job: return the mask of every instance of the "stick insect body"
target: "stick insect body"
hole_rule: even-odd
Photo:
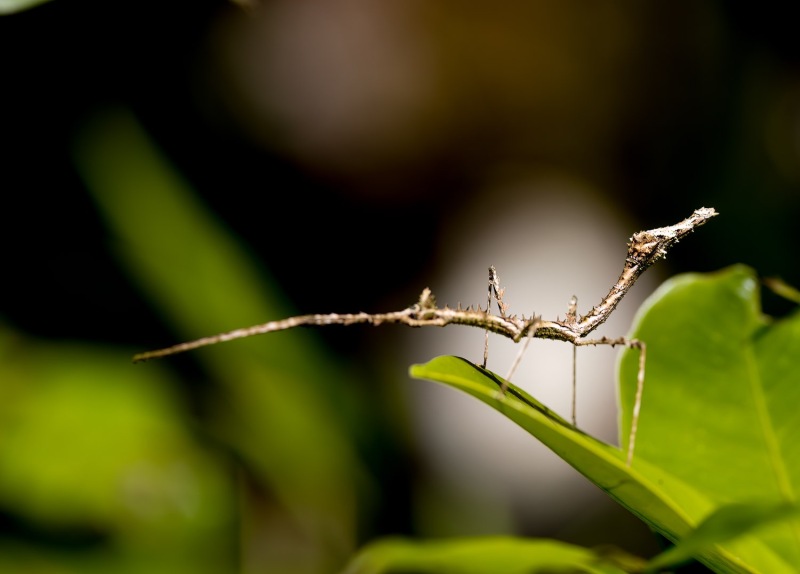
[[[583,316],[578,315],[576,298],[571,299],[566,317],[562,320],[544,320],[540,316],[506,315],[507,305],[502,301],[503,293],[496,270],[490,266],[487,309],[438,307],[430,289],[425,287],[416,303],[400,311],[371,314],[366,313],[344,314],[335,313],[303,315],[238,329],[161,349],[138,354],[133,357],[134,362],[159,358],[226,341],[303,326],[311,326],[397,323],[414,327],[460,325],[479,327],[486,331],[483,364],[484,369],[488,356],[488,333],[492,332],[509,338],[516,342],[525,341],[506,379],[511,378],[528,343],[533,337],[565,341],[575,346],[600,345],[622,345],[639,350],[639,365],[627,454],[627,465],[632,462],[643,390],[646,356],[646,346],[644,342],[623,337],[588,339],[589,335],[607,319],[640,275],[654,263],[665,256],[668,250],[682,238],[718,214],[714,208],[698,208],[687,218],[673,225],[634,233],[629,242],[624,267],[617,281],[602,301]],[[491,302],[493,298],[497,301],[500,315],[491,314]],[[504,382],[500,392],[507,390]],[[574,399],[573,395],[573,424],[574,420]]]

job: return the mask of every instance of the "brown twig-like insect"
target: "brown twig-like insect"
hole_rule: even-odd
[[[585,315],[578,316],[575,296],[570,301],[567,314],[563,320],[543,320],[540,316],[508,315],[496,270],[490,266],[487,309],[438,307],[430,288],[424,288],[417,302],[401,311],[371,314],[367,313],[343,314],[334,313],[303,315],[235,330],[135,355],[134,362],[163,357],[231,340],[303,326],[311,326],[397,323],[414,327],[437,326],[442,327],[452,324],[475,326],[486,330],[483,367],[488,359],[488,333],[493,332],[507,337],[516,342],[525,341],[507,377],[511,378],[528,343],[533,337],[565,341],[575,346],[598,345],[622,345],[639,350],[639,365],[627,456],[627,464],[632,461],[644,382],[646,347],[644,342],[623,337],[590,339],[585,338],[606,320],[640,275],[654,263],[666,255],[667,250],[685,236],[717,214],[714,208],[699,208],[687,218],[673,225],[634,233],[629,242],[624,267],[618,279],[603,300]],[[493,315],[490,308],[493,297],[497,301],[500,315]],[[573,424],[574,420],[574,383],[573,379]],[[505,384],[500,391],[505,392]]]

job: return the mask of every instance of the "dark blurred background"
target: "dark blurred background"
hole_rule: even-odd
[[[550,229],[539,245],[555,249],[568,236],[591,245],[584,221],[607,217],[623,222],[614,236],[621,266],[624,241],[633,231],[675,223],[700,206],[714,206],[722,215],[671,252],[660,272],[711,271],[739,262],[799,285],[795,251],[800,241],[800,46],[788,4],[703,2],[502,2],[260,2],[114,2],[53,0],[0,16],[2,122],[0,128],[3,268],[0,301],[0,566],[35,571],[137,571],[328,572],[338,569],[354,549],[382,535],[465,534],[424,508],[426,466],[407,406],[405,362],[385,361],[397,339],[368,328],[306,330],[285,342],[317,345],[283,350],[264,340],[133,367],[126,361],[132,352],[299,313],[397,310],[415,301],[421,288],[432,284],[451,251],[490,226],[499,226],[530,207],[530,226]],[[589,544],[614,543],[634,552],[652,552],[646,534],[623,519],[613,540],[601,514],[591,526],[543,525],[512,517],[499,532],[554,536]],[[225,264],[239,257],[270,292],[267,303],[246,306]],[[486,259],[474,256],[473,282],[445,301],[483,304]],[[481,239],[486,250],[530,258],[526,245],[510,233],[503,242]],[[579,242],[573,257],[539,272],[542,278],[582,264]],[[765,311],[780,315],[786,308],[779,298],[765,293]],[[211,255],[221,236],[234,252]],[[607,280],[588,294],[587,306],[611,284]],[[246,271],[236,285],[259,290]],[[478,358],[481,348],[448,351]],[[283,359],[283,380],[268,370]],[[169,203],[176,188],[187,203]],[[292,376],[313,382],[295,388]]]

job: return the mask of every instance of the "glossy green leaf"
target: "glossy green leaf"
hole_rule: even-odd
[[[624,574],[625,570],[615,563],[615,558],[585,548],[551,540],[529,540],[507,537],[489,537],[485,538],[463,538],[452,540],[418,542],[401,539],[386,539],[368,546],[357,555],[342,574],[381,574],[407,572],[418,574],[476,574],[491,573],[516,574],[557,573]],[[627,566],[642,567],[636,558],[620,556]]]
[[[447,384],[468,393],[491,406],[529,432],[621,504],[648,522],[652,527],[673,540],[689,533],[695,524],[685,507],[693,508],[698,518],[713,510],[713,502],[666,471],[653,466],[637,457],[630,468],[625,462],[625,455],[620,449],[602,442],[582,432],[560,417],[522,390],[509,383],[507,394],[501,394],[499,390],[504,379],[493,373],[485,370],[462,358],[443,356],[422,365],[414,365],[411,369],[411,376]]]
[[[716,507],[736,503],[780,504],[797,505],[800,492],[800,421],[796,405],[800,404],[800,313],[796,312],[781,320],[770,321],[761,314],[757,276],[751,269],[737,265],[717,273],[681,275],[664,284],[640,309],[632,335],[647,342],[647,374],[638,433],[636,457],[665,469],[700,492]],[[796,519],[769,529],[758,538],[788,564],[800,565],[800,524]],[[627,436],[635,381],[635,356],[626,352],[621,361],[622,437]]]
[[[666,283],[641,309],[633,335],[647,343],[647,373],[634,464],[626,467],[623,452],[582,433],[512,384],[507,395],[499,394],[500,377],[457,357],[441,357],[411,368],[412,376],[448,384],[475,396],[522,426],[611,496],[673,542],[687,536],[719,506],[734,503],[770,502],[796,504],[797,474],[800,422],[795,414],[800,392],[800,322],[797,315],[769,324],[760,314],[754,273],[743,266],[715,274],[682,276]],[[793,572],[799,563],[796,522],[782,522],[759,533],[730,540],[702,551],[698,558],[719,572]],[[637,354],[628,351],[621,360],[623,437],[627,437],[636,375]]]
[[[777,521],[795,518],[800,514],[800,508],[782,503],[776,504],[750,504],[739,503],[724,506],[716,510],[693,531],[674,546],[652,559],[647,566],[647,571],[652,572],[679,565],[717,544],[731,540]]]

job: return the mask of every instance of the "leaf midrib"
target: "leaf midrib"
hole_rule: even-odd
[[[748,374],[747,378],[750,385],[757,419],[766,445],[769,462],[774,474],[778,489],[783,499],[789,502],[793,502],[797,499],[780,452],[780,448],[774,424],[770,415],[764,391],[764,386],[753,348],[749,347],[744,351]]]
[[[749,345],[744,352],[748,373],[748,379],[753,397],[756,416],[762,431],[767,449],[769,462],[772,468],[780,495],[786,502],[796,503],[796,494],[789,477],[787,469],[781,456],[779,442],[766,400],[763,381],[753,347]],[[790,528],[794,539],[797,543],[796,548],[800,548],[800,526],[797,521],[792,520]]]

